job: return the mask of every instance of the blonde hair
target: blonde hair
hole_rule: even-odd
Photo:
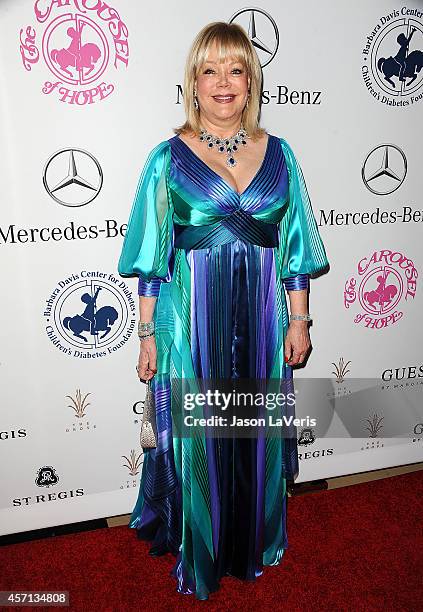
[[[218,61],[225,61],[228,57],[233,57],[244,65],[250,82],[248,104],[243,109],[241,122],[250,137],[255,140],[266,132],[259,126],[260,104],[262,89],[262,75],[261,66],[257,55],[245,30],[239,24],[222,22],[212,22],[204,27],[196,36],[189,52],[186,62],[185,69],[183,98],[186,115],[186,120],[182,126],[173,129],[176,134],[185,133],[193,133],[200,135],[199,111],[194,108],[194,87],[195,81],[208,55],[210,47],[216,41],[218,53]]]

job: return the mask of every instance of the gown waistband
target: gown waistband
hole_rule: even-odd
[[[223,218],[214,224],[197,226],[189,225],[187,226],[178,224],[174,221],[174,246],[180,249],[189,250],[202,249],[228,243],[233,242],[239,239],[263,247],[278,247],[279,243],[279,223],[266,223],[258,219],[247,213],[242,209],[237,209],[235,212]]]

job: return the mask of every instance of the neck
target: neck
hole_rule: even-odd
[[[229,138],[238,132],[241,127],[241,118],[239,117],[234,120],[230,120],[226,122],[218,123],[214,123],[210,121],[200,114],[200,125],[210,133],[220,138]]]

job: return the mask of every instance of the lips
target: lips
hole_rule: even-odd
[[[235,95],[219,95],[217,96],[213,96],[213,98],[216,102],[223,103],[228,103],[232,102],[235,98]]]

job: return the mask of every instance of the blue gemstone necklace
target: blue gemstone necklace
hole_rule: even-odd
[[[216,147],[219,153],[226,152],[227,156],[226,163],[229,167],[234,167],[237,163],[237,162],[234,156],[242,144],[244,147],[247,143],[247,133],[241,125],[241,127],[236,134],[228,138],[223,138],[213,135],[203,128],[201,128],[199,139],[202,141],[207,143],[208,148]]]

